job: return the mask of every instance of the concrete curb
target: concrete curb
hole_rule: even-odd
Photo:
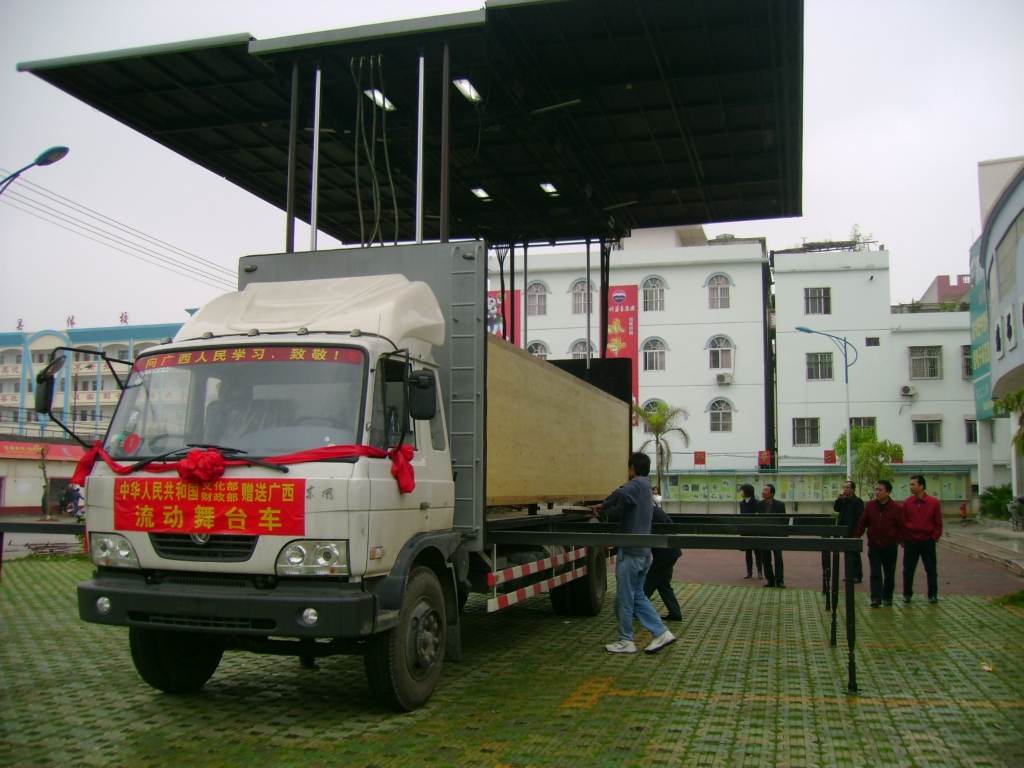
[[[963,554],[1001,566],[1020,576],[1024,576],[1024,557],[1019,553],[986,543],[979,546],[979,542],[971,537],[947,531],[942,536],[942,543]]]

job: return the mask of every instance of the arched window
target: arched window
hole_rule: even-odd
[[[643,371],[661,371],[665,370],[666,360],[666,344],[661,340],[654,337],[643,342],[642,346],[643,358]]]
[[[644,403],[642,407],[645,412],[649,413],[653,413],[658,407],[664,405],[663,401],[657,399],[653,399]],[[646,433],[651,433],[651,429],[646,421],[643,424],[643,431]]]
[[[732,419],[733,407],[728,401],[719,399],[712,402],[709,409],[710,417],[710,432],[732,432]]]
[[[533,282],[528,286],[526,294],[527,298],[527,304],[526,308],[528,316],[546,316],[546,299],[548,292],[547,286],[540,282]]]
[[[730,304],[730,281],[728,277],[721,274],[713,275],[708,281],[709,301],[709,308],[729,308]]]
[[[722,369],[733,370],[733,354],[734,350],[732,341],[724,336],[717,336],[712,338],[708,345],[709,353],[709,367],[712,369]]]
[[[649,277],[642,283],[643,301],[643,311],[664,311],[664,301],[665,285],[663,280],[658,277]]]
[[[527,347],[527,352],[532,355],[541,359],[545,359],[546,360],[549,354],[549,348],[542,342],[537,341],[530,343]]]
[[[592,311],[592,302],[593,286],[584,279],[581,279],[574,282],[571,287],[572,301],[572,314],[585,314],[589,311]]]
[[[587,354],[588,344],[586,340],[579,340],[573,344],[570,350],[573,359],[586,359],[588,355]],[[592,359],[595,355],[595,351],[593,343],[590,343],[590,356]]]

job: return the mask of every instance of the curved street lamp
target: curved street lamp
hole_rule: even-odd
[[[845,394],[846,404],[846,458],[847,480],[852,480],[852,444],[849,385],[849,367],[856,363],[859,356],[855,347],[846,338],[802,326],[796,326],[795,330],[803,333],[821,335],[830,338],[843,355],[844,365]],[[854,359],[850,362],[848,354],[852,350]]]
[[[12,173],[0,180],[0,195],[25,171],[36,166],[45,166],[50,165],[60,160],[68,154],[70,148],[63,146],[55,146],[47,149],[40,153],[35,160],[22,168]]]

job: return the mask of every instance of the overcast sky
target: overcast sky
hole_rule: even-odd
[[[480,0],[273,1],[269,0],[0,0],[0,87],[4,117],[0,124],[0,166],[6,173],[28,163],[46,146],[69,145],[70,155],[51,167],[30,169],[0,200],[0,331],[14,331],[20,317],[28,331],[64,326],[66,316],[74,314],[78,327],[115,325],[124,311],[133,323],[180,322],[185,308],[200,305],[221,291],[214,285],[187,279],[83,238],[24,212],[26,206],[67,208],[53,193],[221,267],[220,274],[231,283],[239,255],[283,250],[284,214],[15,67],[20,62],[244,32],[264,38],[477,8]],[[891,250],[893,301],[917,299],[936,274],[967,273],[967,251],[980,230],[976,163],[988,159],[1024,155],[1024,2],[1019,0],[805,0],[803,217],[708,226],[708,232],[767,237],[769,249],[787,248],[804,240],[845,239],[855,223]],[[298,230],[297,244],[308,244],[308,230]],[[214,267],[202,263],[203,274],[216,274]]]

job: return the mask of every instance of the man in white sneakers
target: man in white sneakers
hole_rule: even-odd
[[[607,651],[613,653],[636,653],[632,626],[634,616],[655,638],[644,650],[650,655],[677,640],[665,626],[644,591],[645,578],[652,562],[652,549],[644,547],[620,547],[617,552],[616,571],[617,588],[616,601],[620,640],[605,646]],[[605,519],[619,522],[619,533],[650,534],[652,526],[653,496],[649,480],[650,458],[642,453],[632,453],[629,459],[627,483],[616,490],[600,504],[593,507],[594,513],[603,513]]]

